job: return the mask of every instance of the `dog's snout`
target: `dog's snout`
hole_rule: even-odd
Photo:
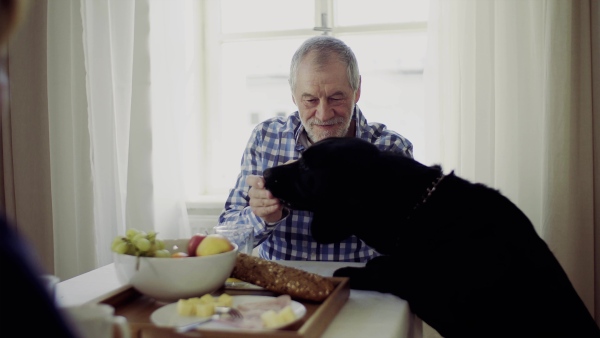
[[[267,169],[263,172],[263,178],[266,180],[268,180],[272,174],[272,170],[269,168]]]
[[[265,188],[272,191],[278,183],[275,172],[270,168],[266,169],[263,173],[263,177],[265,184]]]

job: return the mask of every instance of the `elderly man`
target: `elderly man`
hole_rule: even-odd
[[[324,245],[315,242],[310,233],[311,213],[287,209],[265,188],[262,174],[265,169],[298,159],[303,151],[317,141],[330,137],[356,137],[369,141],[381,149],[393,151],[412,158],[412,143],[401,135],[388,129],[382,123],[369,123],[357,105],[361,94],[361,79],[356,58],[351,49],[339,39],[329,36],[315,36],[305,41],[294,54],[291,63],[289,80],[293,101],[299,110],[286,117],[271,118],[259,124],[254,128],[242,157],[241,168],[235,187],[231,190],[222,213],[219,218],[219,223],[251,224],[254,228],[255,242],[260,257],[268,259],[336,261],[365,262],[379,254],[354,236],[339,243]],[[362,176],[347,184],[368,184]]]

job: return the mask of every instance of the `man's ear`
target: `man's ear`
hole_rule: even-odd
[[[298,106],[296,103],[294,95],[292,93],[291,97],[292,95],[292,100],[294,104],[294,105]]]
[[[357,91],[356,89],[355,98],[355,104],[359,101],[361,94],[361,86],[362,78],[360,75],[359,80],[359,85]]]

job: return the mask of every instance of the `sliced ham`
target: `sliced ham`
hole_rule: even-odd
[[[246,329],[259,329],[263,328],[261,316],[264,312],[271,310],[278,312],[292,303],[290,295],[281,295],[277,297],[263,301],[251,302],[238,305],[236,308],[243,314],[244,318],[242,321],[232,321],[228,319],[224,319],[221,321],[233,326]]]
[[[264,312],[268,310],[272,310],[279,311],[285,307],[291,304],[291,296],[287,295],[281,295],[277,297],[263,301],[251,302],[238,305],[236,309],[240,310],[243,314],[245,311],[264,310],[260,312]]]

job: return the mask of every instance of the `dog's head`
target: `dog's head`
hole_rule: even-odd
[[[357,138],[328,138],[314,144],[306,150],[298,161],[270,168],[264,171],[265,186],[290,209],[313,211],[313,220],[311,226],[312,236],[321,243],[339,242],[351,235],[356,235],[370,245],[371,232],[368,227],[378,226],[377,222],[388,222],[391,214],[396,219],[412,207],[423,191],[418,167],[426,167],[411,159],[396,153],[382,152],[373,144]]]
[[[265,187],[281,200],[283,204],[292,209],[314,211],[328,207],[327,204],[341,200],[339,194],[349,190],[358,175],[369,177],[371,165],[375,158],[379,156],[379,151],[374,145],[356,138],[328,138],[316,143],[307,149],[298,161],[264,170]]]

